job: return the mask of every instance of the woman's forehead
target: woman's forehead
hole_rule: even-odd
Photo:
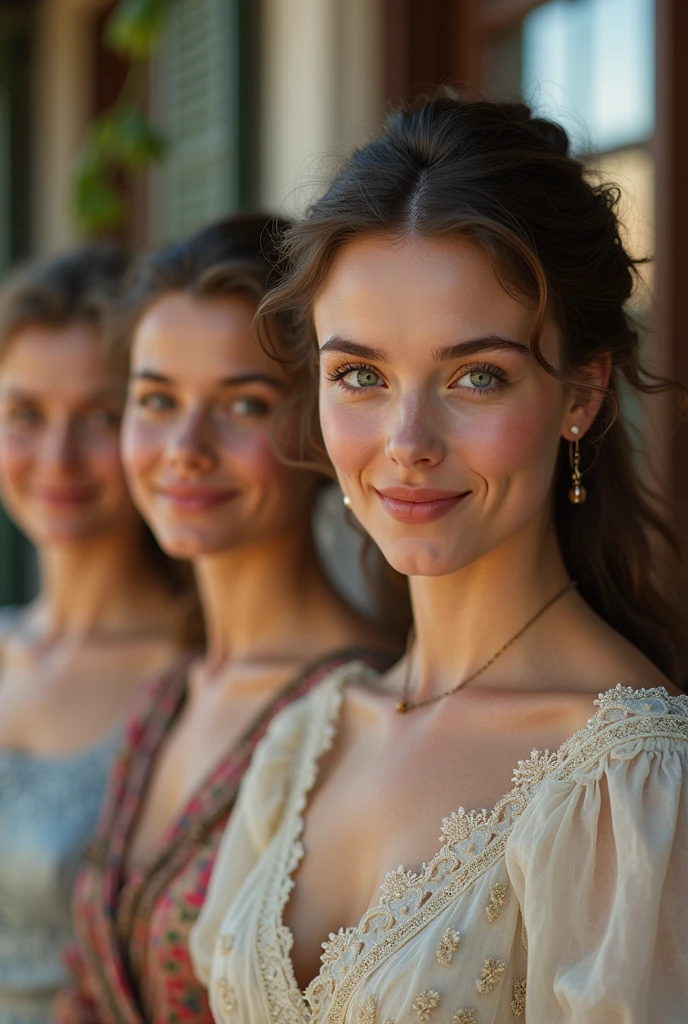
[[[366,334],[369,339],[387,337],[390,344],[396,339],[414,337],[420,342],[451,344],[493,334],[529,343],[537,312],[533,304],[506,290],[483,246],[473,239],[461,236],[441,237],[367,235],[347,243],[338,253],[314,302],[314,317],[320,345],[332,335]]]

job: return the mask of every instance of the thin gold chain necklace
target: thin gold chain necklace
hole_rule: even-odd
[[[484,672],[563,596],[576,586],[576,581],[571,581],[552,598],[514,635],[478,669],[451,689],[432,697],[414,703],[408,700],[410,681],[411,660],[409,656],[414,640],[413,630],[410,631],[407,647],[407,662],[402,697],[396,705],[396,711],[401,714],[405,714],[414,710],[437,702],[453,694],[468,684]]]

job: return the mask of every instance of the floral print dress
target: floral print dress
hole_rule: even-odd
[[[206,991],[192,972],[187,939],[203,903],[216,854],[242,778],[255,748],[276,713],[311,689],[334,669],[352,659],[362,659],[382,671],[395,660],[388,652],[355,649],[331,654],[306,668],[277,695],[195,794],[180,818],[171,825],[157,857],[143,870],[128,870],[125,863],[127,847],[158,755],[184,704],[190,657],[181,659],[174,668],[147,690],[129,726],[125,744],[111,778],[108,797],[98,830],[75,886],[74,913],[78,943],[68,955],[75,983],[57,997],[52,1018],[59,1024],[212,1024]]]

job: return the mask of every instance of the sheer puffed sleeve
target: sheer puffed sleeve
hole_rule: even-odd
[[[257,748],[241,786],[236,805],[220,845],[203,908],[191,932],[190,950],[195,972],[200,981],[207,986],[209,982],[215,944],[226,911],[278,828],[291,779],[291,770],[298,752],[302,726],[308,698],[293,703],[275,717]]]
[[[535,1024],[685,1024],[688,1019],[688,721],[682,714],[653,716],[626,718],[597,738],[597,755],[586,762],[584,756],[569,777],[549,777],[519,820],[507,845],[507,868],[521,905],[528,950],[526,1020]]]

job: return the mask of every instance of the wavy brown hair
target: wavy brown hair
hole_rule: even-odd
[[[561,126],[533,116],[525,105],[462,100],[445,94],[393,113],[379,138],[353,154],[328,189],[289,234],[284,255],[288,270],[281,284],[265,298],[258,313],[262,341],[291,373],[302,409],[302,457],[322,464],[327,459],[317,419],[316,339],[312,318],[312,303],[339,249],[352,239],[372,232],[471,237],[486,250],[506,291],[538,309],[531,344],[537,364],[572,390],[589,388],[585,368],[604,355],[612,356],[612,375],[598,417],[580,444],[588,498],[584,505],[572,505],[567,498],[570,475],[567,444],[562,441],[554,485],[554,513],[558,539],[567,569],[591,607],[674,681],[685,684],[688,632],[663,571],[675,567],[676,559],[660,558],[661,549],[679,550],[676,537],[640,473],[619,398],[624,391],[649,395],[674,389],[685,397],[686,388],[650,373],[640,362],[640,336],[627,308],[639,280],[637,263],[623,246],[617,212],[619,189],[593,183],[581,162],[570,156],[568,138]],[[539,348],[542,328],[547,316],[557,323],[562,338],[561,369],[549,365]]]

